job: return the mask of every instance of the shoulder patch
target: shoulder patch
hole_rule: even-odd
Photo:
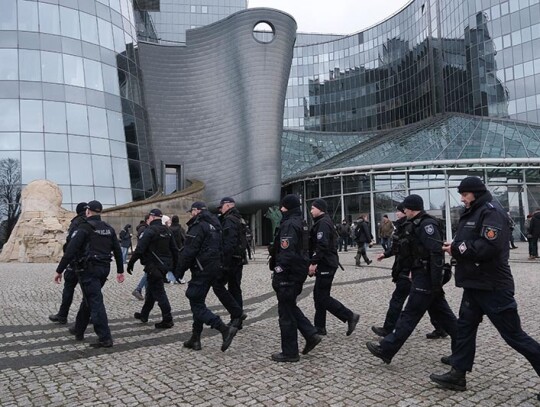
[[[289,238],[282,238],[280,242],[280,247],[285,250],[286,249],[289,247]]]
[[[465,243],[466,242],[462,242],[458,247],[459,250],[462,255],[467,249],[467,247]]]
[[[316,236],[318,240],[321,240],[323,237],[323,232],[317,232],[317,235]]]
[[[71,237],[71,238],[75,237],[78,232],[77,230],[76,230],[72,232]]]
[[[499,233],[499,229],[494,227],[489,226],[485,226],[484,229],[483,236],[488,240],[492,241],[497,239]]]
[[[424,227],[425,232],[429,235],[433,235],[435,233],[435,229],[433,224],[429,224]]]

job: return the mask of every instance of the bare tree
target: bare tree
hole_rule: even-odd
[[[0,218],[2,221],[2,236],[0,238],[2,244],[7,241],[18,219],[20,212],[21,182],[21,174],[20,161],[12,158],[0,159]]]

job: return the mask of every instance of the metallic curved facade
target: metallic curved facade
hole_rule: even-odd
[[[160,167],[162,162],[168,165],[182,165],[185,177],[202,180],[206,185],[206,195],[210,205],[216,204],[222,196],[231,196],[253,209],[261,208],[279,200],[281,181],[281,141],[283,107],[296,33],[296,24],[293,18],[284,13],[268,9],[249,9],[207,26],[188,31],[186,46],[171,47],[143,43],[139,45],[141,66],[143,70],[146,100],[153,140],[156,168]],[[272,42],[264,43],[254,39],[253,28],[262,20],[275,28]]]

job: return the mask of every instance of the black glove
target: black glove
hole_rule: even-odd
[[[135,262],[131,260],[130,260],[127,265],[127,273],[131,275],[132,275],[133,267],[134,269],[134,264]]]

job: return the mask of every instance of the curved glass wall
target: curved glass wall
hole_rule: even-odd
[[[503,117],[536,123],[540,123],[540,2],[531,0],[413,0],[404,8],[383,22],[364,31],[330,41],[307,44],[309,35],[295,47],[288,87],[284,119],[284,128],[337,132],[366,131],[394,128],[420,121],[437,113],[454,112],[495,117]]]
[[[55,4],[22,0],[0,0],[0,102],[0,160],[11,159],[19,161],[22,186],[35,179],[45,178],[58,183],[63,192],[63,206],[70,209],[80,201],[99,199],[106,206],[114,206],[151,194],[153,190],[150,174],[146,121],[136,51],[136,39],[132,3],[128,0],[108,0]]]

